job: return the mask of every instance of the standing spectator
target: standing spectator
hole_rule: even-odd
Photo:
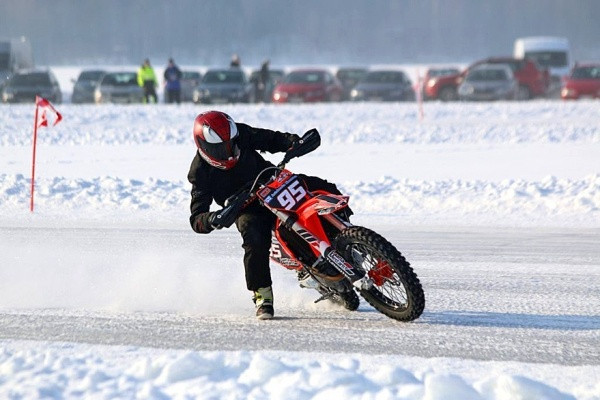
[[[174,61],[171,57],[168,62],[168,65],[164,72],[164,77],[166,88],[167,99],[167,103],[175,103],[180,104],[181,100],[181,84],[182,72],[174,62]]]
[[[149,59],[145,59],[143,64],[139,69],[137,75],[137,79],[138,85],[144,89],[144,103],[150,103],[152,102],[157,103],[157,96],[155,88],[158,84],[154,70],[151,66]]]
[[[267,59],[262,63],[258,78],[258,83],[257,100],[260,102],[269,102],[267,97],[270,81],[269,60]]]
[[[239,56],[237,55],[239,54],[233,54],[232,57],[230,64],[230,67],[233,68],[240,68],[241,66],[241,61]]]

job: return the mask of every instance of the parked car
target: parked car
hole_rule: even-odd
[[[368,68],[362,68],[342,67],[337,70],[336,74],[336,78],[339,80],[343,87],[343,93],[342,100],[349,100],[351,91],[358,82],[365,76],[368,71]]]
[[[483,101],[504,100],[515,100],[518,87],[518,83],[514,76],[510,66],[503,64],[481,64],[469,70],[464,78],[458,88],[458,95],[461,100]]]
[[[293,103],[316,102],[339,101],[342,99],[343,87],[330,71],[323,69],[300,69],[289,72],[283,79],[282,82],[277,85],[273,91],[272,100],[275,103]]]
[[[427,85],[436,85],[438,78],[448,76],[456,76],[460,74],[460,69],[456,67],[431,67],[426,70],[422,83],[421,92],[426,100],[430,97],[427,94]]]
[[[281,82],[285,74],[282,69],[269,69],[269,80],[265,89],[265,96],[264,101],[271,101],[273,91],[276,85]],[[256,102],[264,100],[262,99],[258,99],[258,87],[260,70],[254,70],[250,75],[249,79],[252,85],[253,89],[252,97],[251,101]]]
[[[600,98],[600,63],[587,63],[585,64],[579,64],[574,67],[563,85],[561,92],[561,99],[568,99],[593,98]]]
[[[244,72],[240,69],[212,69],[207,71],[204,75],[200,83],[193,91],[193,99],[194,103],[214,104],[231,103],[248,103],[251,95],[251,86]]]
[[[100,80],[104,75],[107,72],[103,70],[82,70],[74,83],[73,92],[71,98],[71,102],[75,104],[88,103],[95,103],[94,92],[98,85]]]
[[[94,93],[94,99],[97,104],[104,103],[142,103],[144,100],[144,94],[143,89],[137,84],[137,73],[132,71],[107,72],[102,78]]]
[[[404,72],[397,70],[374,70],[368,72],[356,85],[352,90],[350,94],[351,100],[356,101],[414,101],[416,97],[411,81]]]
[[[444,101],[449,101],[458,99],[458,95],[457,90],[458,86],[471,69],[483,64],[504,64],[509,65],[513,72],[515,78],[519,84],[517,99],[523,100],[538,97],[544,97],[550,84],[550,77],[549,73],[546,69],[542,68],[533,60],[508,57],[493,57],[478,61],[472,64],[459,74],[447,75],[432,78],[424,82],[424,97],[427,99],[438,99]]]
[[[1,96],[4,103],[34,103],[37,94],[55,104],[62,103],[62,92],[58,81],[52,71],[48,69],[42,70],[35,69],[33,70],[20,70],[11,75],[9,79],[3,84]]]
[[[182,70],[182,76],[180,80],[181,86],[181,102],[193,102],[193,97],[194,89],[199,85],[202,79],[202,75],[199,71]],[[165,94],[165,98],[167,98],[166,93]]]

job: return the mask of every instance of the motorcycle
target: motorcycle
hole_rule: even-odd
[[[260,172],[254,181],[250,182],[227,200],[223,209],[214,214],[212,223],[219,227],[228,227],[232,225],[242,209],[255,200],[277,216],[273,232],[270,256],[272,260],[286,268],[297,272],[300,286],[317,290],[322,295],[315,302],[328,299],[354,312],[359,306],[360,300],[357,293],[378,311],[395,320],[410,321],[417,319],[424,312],[425,296],[419,279],[402,254],[386,239],[370,229],[350,223],[347,214],[349,197],[320,191],[310,192],[301,178],[284,167],[292,159],[310,153],[320,145],[320,135],[316,129],[310,129],[286,152],[282,161],[276,166],[269,167]]]

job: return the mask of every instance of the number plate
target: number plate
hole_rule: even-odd
[[[275,209],[294,210],[298,208],[308,197],[308,193],[303,183],[297,176],[293,176],[292,178],[283,183],[280,187],[275,190],[265,191],[258,194],[268,206]]]

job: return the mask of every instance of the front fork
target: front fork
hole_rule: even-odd
[[[290,217],[291,215],[279,210],[272,209],[271,211],[287,226],[293,230],[314,249],[320,254],[314,265],[319,264],[323,259],[327,261],[350,281],[354,287],[360,290],[365,290],[369,289],[373,286],[373,282],[364,270],[354,267],[349,263],[328,243],[315,236],[296,220]],[[352,225],[347,222],[343,221],[333,214],[325,214],[321,216],[332,224],[337,230],[342,230]]]

